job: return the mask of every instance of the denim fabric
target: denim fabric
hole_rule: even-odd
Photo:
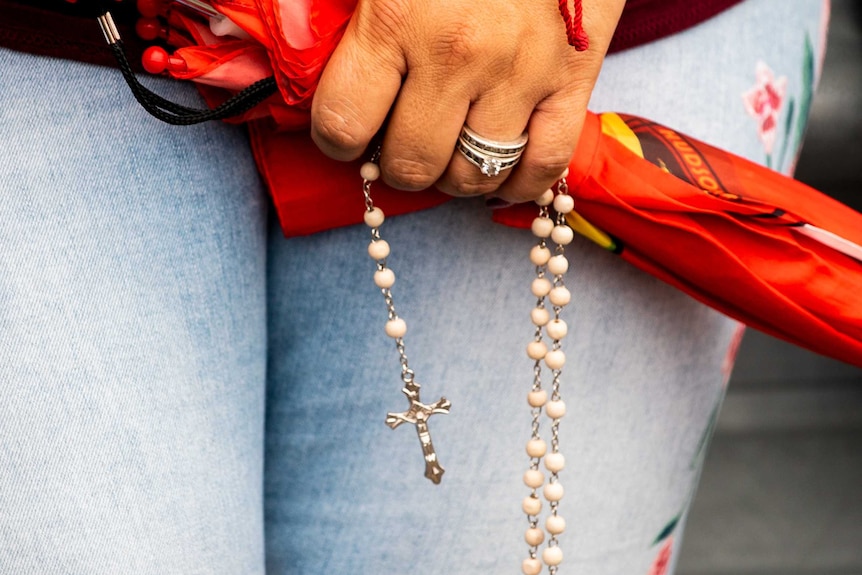
[[[519,502],[529,492],[520,481],[529,461],[523,450],[530,433],[530,413],[525,399],[532,383],[532,364],[523,352],[533,333],[528,312],[536,302],[529,290],[534,271],[527,256],[533,242],[529,232],[506,229],[490,222],[480,201],[463,201],[385,222],[381,232],[395,250],[388,261],[399,279],[393,289],[399,311],[408,323],[407,352],[427,402],[444,395],[453,402],[451,414],[432,416],[429,425],[446,474],[438,487],[423,478],[424,463],[415,432],[410,428],[388,429],[382,422],[387,411],[405,410],[395,346],[381,333],[386,316],[383,300],[370,279],[375,266],[365,253],[368,230],[354,227],[271,245],[269,290],[281,296],[272,301],[271,317],[293,316],[291,323],[271,326],[266,465],[268,565],[273,573],[382,573],[402,567],[417,575],[515,570],[527,551],[521,537],[526,526]],[[650,544],[666,524],[684,508],[694,476],[698,444],[722,390],[721,365],[736,324],[585,242],[575,243],[568,283],[576,299],[563,313],[574,332],[563,345],[568,357],[562,392],[570,410],[562,425],[561,445],[570,465],[560,476],[569,494],[560,507],[570,524],[563,545],[573,572],[636,573],[649,561]]]
[[[266,345],[265,254],[267,205],[240,131],[217,124],[180,130],[155,122],[129,98],[128,89],[117,71],[2,52],[0,56],[0,133],[4,158],[0,166],[0,470],[0,574],[263,573],[262,455]],[[160,81],[155,88],[169,97],[190,99],[189,87]]]
[[[446,474],[438,487],[425,480],[418,438],[409,426],[392,431],[383,424],[386,412],[405,410],[396,351],[382,330],[386,317],[384,301],[370,279],[375,267],[367,255],[368,229],[360,226],[284,240],[270,215],[241,129],[221,124],[179,129],[158,124],[139,109],[114,71],[0,51],[0,323],[0,574],[353,574],[409,573],[420,575],[516,572],[527,551],[521,505],[530,417],[525,399],[533,369],[523,350],[531,338],[530,233],[492,225],[481,200],[456,201],[437,209],[387,220],[380,232],[392,243],[395,305],[408,324],[407,352],[427,402],[444,395],[453,402],[451,414],[432,416],[429,425]],[[738,325],[582,240],[575,240],[567,283],[576,298],[563,314],[571,326],[562,393],[570,409],[561,426],[561,447],[569,464],[560,476],[567,493],[560,507],[570,526],[560,541],[566,556],[561,573],[648,575],[659,551],[658,538],[678,545],[728,372],[722,368]],[[759,161],[765,161],[754,123],[743,111],[741,95],[752,85],[758,59],[788,78],[788,94],[800,89],[805,32],[811,35],[817,56],[822,3],[749,0],[690,32],[608,58],[591,108],[641,114]],[[187,85],[148,79],[160,93],[177,100],[195,101]]]
[[[386,412],[405,409],[394,346],[382,333],[385,305],[370,279],[375,267],[365,253],[369,231],[360,227],[270,243],[269,291],[272,295],[270,315],[270,377],[267,412],[266,491],[268,568],[276,574],[407,572],[417,575],[515,571],[527,554],[520,500],[529,492],[520,479],[529,462],[523,450],[531,428],[525,397],[532,382],[532,365],[523,352],[533,333],[528,314],[535,300],[528,290],[534,271],[526,256],[533,242],[529,233],[493,226],[480,202],[467,200],[385,222],[380,232],[394,248],[389,263],[399,279],[393,289],[398,310],[408,323],[407,351],[427,402],[444,395],[453,402],[451,414],[432,416],[429,425],[446,474],[440,487],[425,481],[419,444],[412,429],[389,430],[382,422]],[[567,283],[576,299],[563,313],[574,331],[563,343],[568,357],[562,391],[570,410],[562,424],[561,447],[569,463],[560,478],[568,493],[560,508],[569,528],[561,538],[566,572],[596,575],[647,574],[669,540],[676,551],[728,374],[721,369],[737,325],[584,241],[574,243]],[[608,58],[590,108],[642,114],[762,163],[764,154],[754,121],[745,114],[741,95],[754,84],[756,63],[762,60],[788,79],[787,94],[800,91],[806,32],[818,48],[822,2],[788,4],[748,1],[690,32]],[[672,573],[678,555],[674,550],[667,573]],[[291,323],[271,321],[289,315]]]

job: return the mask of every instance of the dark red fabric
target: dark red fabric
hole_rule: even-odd
[[[98,24],[94,18],[84,16],[81,11],[61,0],[44,1],[34,0],[24,3],[0,0],[0,46],[39,55],[68,59],[108,66],[116,66],[116,61],[108,47]],[[133,31],[134,21],[133,3],[118,6],[112,12],[122,37],[131,64],[136,70],[141,71],[140,56],[146,47]]]
[[[26,3],[8,0],[0,0],[0,46],[36,54],[111,66],[115,65],[111,52],[107,49],[98,26],[91,17],[84,17],[76,7],[61,0],[32,0]],[[610,47],[611,53],[644,44],[680,31],[706,20],[743,0],[628,0]],[[134,33],[134,2],[122,2],[111,11],[117,21],[132,64],[139,68],[140,55],[145,47]]]
[[[609,52],[615,52],[651,42],[689,28],[712,17],[744,0],[627,0],[624,10],[611,43]]]

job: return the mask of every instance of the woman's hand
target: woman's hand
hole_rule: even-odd
[[[553,0],[360,0],[346,33],[324,71],[312,107],[312,137],[323,152],[336,159],[351,160],[361,156],[388,116],[380,163],[385,182],[398,189],[419,190],[433,185],[456,197],[490,193],[513,203],[533,199],[554,183],[567,166],[577,144],[592,89],[625,0],[583,0],[584,27],[590,39],[590,49],[580,53],[566,43],[565,25]],[[527,129],[530,138],[519,165],[489,178],[454,149],[464,123],[486,139],[502,141],[514,140]]]

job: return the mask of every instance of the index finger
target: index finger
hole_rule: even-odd
[[[380,42],[358,29],[361,18],[354,17],[340,43],[323,71],[311,108],[311,136],[323,153],[334,159],[346,161],[356,159],[364,152],[372,138],[383,124],[398,94],[406,68],[403,56],[398,48],[389,42]]]

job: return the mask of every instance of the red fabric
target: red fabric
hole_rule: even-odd
[[[322,70],[341,38],[355,7],[356,0],[233,0],[218,5],[218,9],[252,36],[256,42],[263,45],[268,53],[271,70],[275,75],[284,102],[291,107],[308,108]]]
[[[862,246],[862,215],[797,181],[646,120],[624,117],[642,142],[653,139],[644,149],[647,160],[639,157],[612,138],[601,133],[597,116],[590,115],[571,169],[570,183],[579,213],[623,243],[622,258],[722,312],[764,332],[831,357],[862,367],[862,299],[857,294],[862,281],[862,262],[800,235],[795,224],[806,221]],[[651,144],[654,159],[679,160],[666,171],[649,161]],[[710,193],[696,185],[709,176],[720,185]],[[509,223],[525,224],[527,213],[501,215]]]
[[[798,233],[799,223],[810,223],[862,246],[862,215],[795,180],[646,120],[631,116],[623,117],[643,147],[643,159],[601,130],[599,117],[590,113],[577,151],[570,166],[569,184],[579,214],[616,239],[622,258],[710,306],[757,329],[809,349],[862,367],[862,299],[856,295],[862,282],[862,262]],[[279,133],[259,122],[252,125],[253,143],[287,234],[305,234],[362,221],[364,206],[358,162],[344,165],[327,160],[303,135]],[[376,182],[374,202],[391,215],[432,207],[450,198],[433,190],[410,194],[389,189],[381,182]],[[528,228],[536,210],[529,204],[493,212],[497,222]]]
[[[855,297],[862,280],[862,261],[801,234],[799,224],[807,222],[862,247],[862,215],[800,183],[641,118],[624,118],[642,146],[643,158],[601,131],[599,117],[590,114],[571,167],[570,186],[580,214],[615,238],[623,258],[716,309],[777,337],[862,367],[862,298]],[[364,207],[357,164],[342,164],[323,158],[305,134],[277,132],[274,125],[302,125],[301,111],[285,120],[270,110],[272,117],[249,124],[255,156],[287,234],[304,234],[361,221]],[[231,0],[231,15],[264,49],[241,47],[229,39],[218,40],[211,54],[188,51],[201,79],[224,85],[216,63],[230,66],[232,54],[250,58],[257,65],[269,58],[289,110],[306,106],[326,58],[340,35],[351,0],[335,2],[306,1],[308,29],[286,33],[280,19],[294,8],[269,13],[276,0]],[[665,0],[660,4],[675,17],[655,20],[642,16],[636,29],[622,22],[615,50],[674,31],[736,2],[730,1]],[[412,194],[390,190],[378,183],[374,200],[391,215],[438,205],[449,198],[433,190]],[[526,205],[494,213],[497,221],[527,227],[535,211]],[[32,48],[32,40],[23,41],[21,20],[0,23],[0,42],[9,38]],[[658,2],[630,0],[626,13],[657,14]],[[23,10],[32,25],[39,27],[31,12]],[[243,73],[260,74],[260,69],[249,68]]]
[[[359,172],[362,160],[350,163],[336,162],[323,155],[305,133],[274,130],[270,121],[250,122],[250,137],[258,166],[269,189],[285,235],[307,235],[328,229],[362,222],[364,203]],[[379,181],[375,186],[375,203],[379,203],[389,215],[397,215],[437,206],[452,198],[435,190],[408,193],[394,190]]]

